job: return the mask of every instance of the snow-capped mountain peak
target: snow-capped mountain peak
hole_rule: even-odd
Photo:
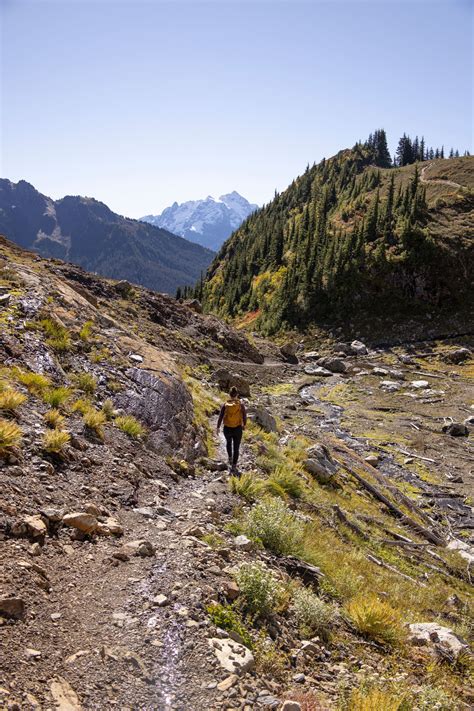
[[[205,199],[188,201],[180,204],[175,202],[158,215],[148,215],[140,219],[155,225],[212,249],[217,250],[230,235],[249,215],[257,209],[258,205],[250,203],[235,190],[216,199],[212,195],[208,195]]]

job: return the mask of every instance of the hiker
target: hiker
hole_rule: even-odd
[[[243,431],[246,425],[247,417],[245,406],[238,396],[238,392],[236,387],[231,387],[230,392],[230,399],[222,405],[217,424],[217,433],[223,421],[224,425],[223,431],[225,438],[229,464],[231,473],[236,473],[239,456],[239,452]]]

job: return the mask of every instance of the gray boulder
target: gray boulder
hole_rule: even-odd
[[[321,357],[323,358],[318,359],[317,364],[318,365],[334,373],[347,373],[347,367],[343,360],[331,356]]]
[[[264,430],[267,432],[278,432],[277,423],[275,417],[264,407],[260,405],[258,405],[249,409],[249,417]]]
[[[354,340],[350,345],[351,351],[354,355],[366,355],[368,352],[367,346],[362,342],[358,340]]]
[[[196,313],[201,314],[203,310],[201,302],[197,299],[191,299],[184,302],[184,304],[189,308]]]
[[[302,359],[308,361],[315,361],[319,359],[321,357],[319,352],[317,351],[309,351],[304,353],[303,352]]]
[[[414,646],[429,646],[434,653],[446,651],[456,659],[461,652],[469,652],[469,646],[463,639],[459,637],[449,628],[440,625],[434,622],[428,622],[424,623],[416,623],[408,625],[409,634],[408,632],[409,639]]]
[[[121,280],[114,284],[114,288],[117,293],[124,298],[128,298],[131,294],[133,292],[133,288],[131,284],[126,280]]]
[[[334,374],[332,372],[324,367],[313,364],[310,364],[305,367],[304,371],[308,375],[324,377],[330,377]]]
[[[468,348],[462,347],[460,348],[448,353],[444,357],[445,362],[455,364],[459,364],[463,362],[471,357],[471,352]]]
[[[308,458],[304,462],[305,469],[322,484],[329,483],[334,477],[337,471],[337,466],[332,459],[328,449],[323,444],[317,444],[307,449]]]
[[[130,383],[128,389],[117,394],[114,399],[114,406],[122,409],[127,413],[137,417],[148,429],[148,442],[156,449],[166,454],[171,454],[175,455],[177,450],[181,450],[186,458],[192,459],[194,455],[195,432],[193,426],[194,413],[192,399],[190,394],[182,381],[176,376],[166,371],[159,373],[151,373],[145,369],[129,368],[126,373]]]
[[[442,428],[443,433],[447,434],[454,437],[467,436],[469,435],[469,429],[465,424],[452,422],[454,423],[444,425]]]
[[[221,390],[228,392],[232,386],[236,387],[240,395],[244,397],[250,397],[250,386],[247,380],[238,374],[232,373],[224,368],[220,368],[214,374],[214,378]]]
[[[255,661],[253,655],[248,648],[243,645],[238,643],[231,639],[226,639],[212,638],[207,641],[213,650],[219,662],[224,669],[232,673],[241,674],[251,671],[255,665]]]
[[[282,345],[280,349],[280,353],[287,362],[294,363],[298,363],[298,359],[296,353],[297,353],[298,345],[295,341],[289,341]]]

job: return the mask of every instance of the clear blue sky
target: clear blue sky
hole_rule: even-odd
[[[424,134],[428,144],[473,149],[472,0],[381,0],[369,2],[336,0],[329,2],[286,0],[195,1],[89,0],[0,0],[2,29],[1,66],[1,176],[16,181],[24,177],[47,195],[83,194],[100,198],[117,212],[135,217],[157,212],[173,202],[237,190],[254,202],[268,202],[275,189],[281,190],[310,163],[329,156],[382,126],[387,130],[392,151],[401,132]]]

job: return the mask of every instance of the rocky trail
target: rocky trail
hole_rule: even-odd
[[[444,186],[448,185],[455,188],[463,188],[460,184],[454,181],[447,179],[439,179],[427,177],[426,172],[433,166],[430,164],[423,167],[420,174],[420,181],[423,183],[439,184]]]
[[[304,350],[305,344],[248,343],[245,337],[189,305],[42,260],[0,243],[3,292],[0,384],[1,426],[18,426],[22,437],[2,450],[0,477],[0,709],[83,711],[107,709],[169,711],[281,709],[289,710],[336,709],[468,709],[474,698],[469,679],[473,543],[472,471],[472,344],[467,337],[442,342],[371,349],[359,343],[325,345],[320,352]],[[239,480],[228,476],[224,441],[215,434],[216,416],[225,391],[234,382],[247,402],[251,422],[244,436]],[[394,629],[403,643],[364,628],[351,606],[375,598],[393,604],[383,609],[383,628]],[[47,432],[68,434],[59,450],[46,449]],[[257,613],[249,605],[262,601],[264,580],[272,609]],[[45,424],[52,408],[57,427]],[[249,589],[241,571],[252,572]],[[357,706],[359,696],[373,706]]]

